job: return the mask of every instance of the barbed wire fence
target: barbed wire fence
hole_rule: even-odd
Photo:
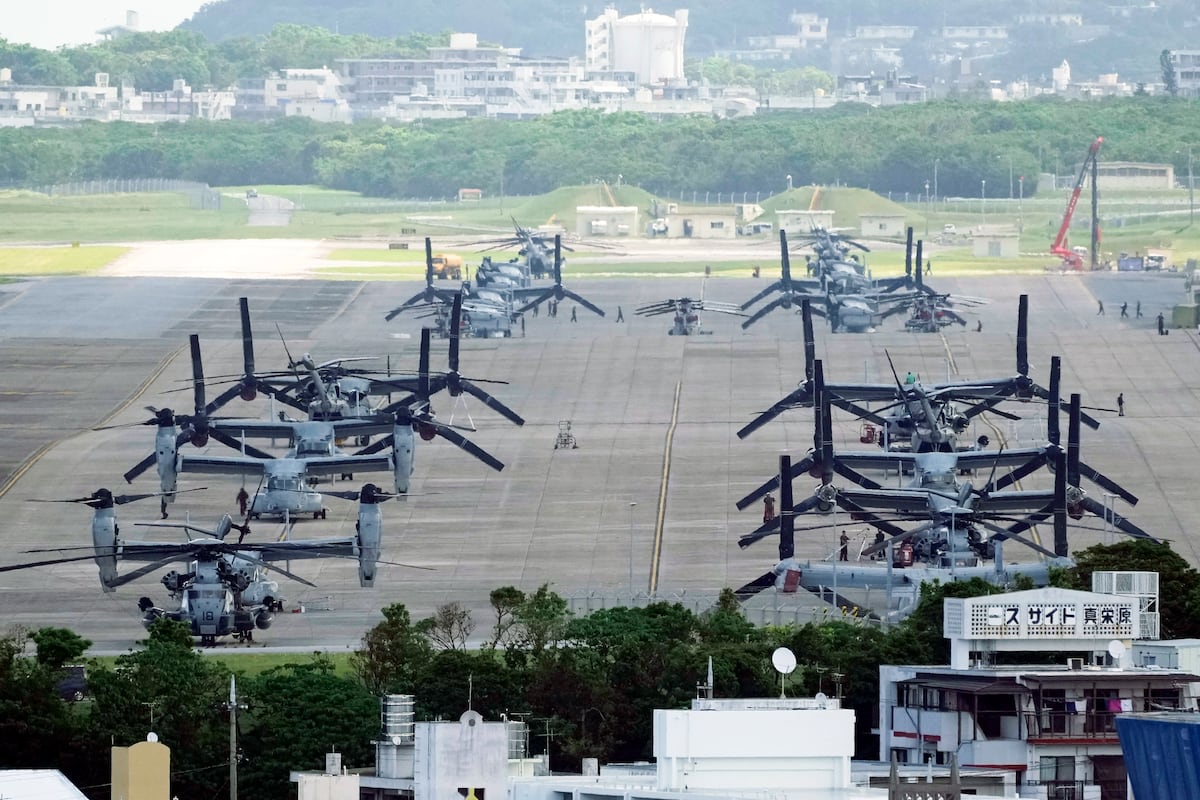
[[[160,192],[186,194],[194,210],[220,210],[222,194],[205,183],[165,178],[131,178],[126,179],[102,179],[50,184],[13,184],[9,188],[37,193],[52,197],[57,197]]]

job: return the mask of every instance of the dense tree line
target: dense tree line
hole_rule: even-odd
[[[0,129],[0,181],[11,185],[102,178],[164,177],[190,179],[213,184],[313,184],[389,197],[452,197],[462,186],[481,187],[487,195],[537,195],[558,187],[618,178],[659,194],[682,191],[781,192],[789,174],[794,184],[851,185],[887,192],[923,194],[926,180],[943,196],[979,196],[981,179],[994,189],[989,196],[1007,196],[1010,166],[1029,196],[1036,192],[1038,172],[1074,173],[1096,135],[1106,137],[1101,159],[1174,163],[1178,174],[1186,174],[1189,141],[1200,124],[1200,103],[1170,98],[1138,97],[1091,102],[1067,102],[1051,99],[1015,103],[945,102],[880,109],[845,103],[826,111],[766,114],[731,120],[693,116],[658,119],[638,113],[561,112],[522,122],[484,119],[437,120],[402,126],[377,123],[330,125],[294,118],[265,123],[195,121],[154,126],[121,123],[89,124],[73,129]]]
[[[712,657],[716,697],[773,697],[780,686],[769,660],[774,647],[789,646],[801,659],[786,688],[793,697],[825,692],[856,711],[858,757],[875,758],[877,744],[870,732],[878,702],[878,666],[885,663],[945,664],[950,654],[942,632],[942,599],[1003,591],[979,579],[964,583],[924,586],[916,609],[906,620],[886,630],[852,617],[816,624],[760,628],[749,625],[728,589],[713,609],[698,615],[677,604],[656,603],[643,608],[612,608],[574,618],[562,598],[545,585],[531,594],[508,586],[492,592],[493,620],[479,650],[465,647],[477,624],[466,609],[452,602],[427,619],[414,621],[404,605],[388,606],[351,659],[352,675],[339,674],[324,657],[238,678],[241,789],[265,800],[289,797],[288,770],[321,768],[328,747],[336,747],[349,768],[373,763],[372,741],[379,729],[379,694],[415,694],[418,719],[455,719],[470,704],[489,720],[514,711],[550,721],[553,767],[572,770],[587,755],[611,762],[651,758],[653,709],[686,707],[706,676],[707,660]],[[151,727],[172,750],[173,794],[212,797],[227,791],[229,673],[222,664],[200,656],[185,628],[165,620],[153,627],[144,647],[119,658],[114,666],[89,665],[89,698],[72,704],[59,698],[57,683],[91,643],[64,629],[49,628],[0,638],[0,768],[59,768],[94,798],[108,797],[109,745],[127,746],[143,739]],[[1054,575],[1056,585],[1089,589],[1091,572],[1100,569],[1160,571],[1163,638],[1200,636],[1200,574],[1166,546],[1140,540],[1090,548],[1077,554],[1077,567]]]
[[[49,51],[0,39],[0,66],[11,68],[13,81],[18,84],[52,86],[93,85],[95,73],[107,73],[112,85],[126,83],[140,91],[170,91],[175,79],[184,79],[192,88],[231,88],[239,78],[258,77],[286,68],[335,67],[335,59],[379,56],[417,58],[427,55],[429,46],[448,44],[449,33],[434,35],[419,33],[397,38],[384,38],[362,34],[344,35],[311,25],[281,24],[255,38],[242,35],[214,43],[195,31],[146,32],[132,34],[94,44]]]

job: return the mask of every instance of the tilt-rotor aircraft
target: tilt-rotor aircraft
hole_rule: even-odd
[[[891,384],[828,382],[824,387],[831,404],[860,418],[871,421],[900,434],[894,437],[897,441],[907,438],[902,430],[917,427],[904,413],[885,416],[861,404],[869,402],[910,405],[921,398],[936,400],[935,407],[950,403],[959,405],[952,414],[941,414],[954,419],[958,426],[987,411],[1012,419],[1017,417],[995,408],[1006,399],[1024,400],[1035,399],[1050,401],[1050,392],[1031,377],[1028,355],[1028,295],[1019,297],[1016,343],[1016,374],[1008,377],[996,377],[977,380],[902,386]],[[745,438],[785,411],[796,408],[812,407],[814,403],[813,365],[815,357],[815,341],[808,311],[802,306],[804,321],[804,377],[797,388],[762,412],[737,432],[739,438]],[[1099,422],[1084,412],[1081,420],[1093,429],[1098,428]]]
[[[1048,443],[1040,447],[995,451],[902,453],[882,451],[836,452],[833,445],[830,403],[820,401],[814,419],[813,449],[784,475],[773,477],[736,503],[741,511],[773,489],[806,473],[821,480],[809,497],[793,507],[785,504],[782,509],[797,514],[831,512],[836,506],[891,536],[914,540],[919,558],[953,564],[979,557],[992,558],[988,532],[1017,540],[1048,556],[1067,556],[1065,529],[1057,531],[1053,553],[1018,537],[1028,526],[1023,519],[1049,513],[1054,494],[1034,492],[1004,492],[1005,488],[1044,466],[1054,470],[1056,481],[1065,476],[1063,491],[1069,515],[1078,520],[1085,511],[1113,521],[1118,530],[1139,538],[1152,538],[1146,532],[1087,497],[1080,481],[1084,477],[1135,506],[1138,498],[1079,459],[1079,395],[1073,395],[1068,446],[1064,451],[1059,439],[1059,358],[1052,359],[1047,424]],[[893,490],[862,474],[863,468],[916,474],[911,486]],[[747,546],[779,530],[781,522],[777,517],[740,539],[740,546]],[[981,490],[957,481],[954,475],[990,469],[988,482]],[[923,529],[903,529],[872,510],[894,511],[897,520],[916,520],[928,523]],[[822,366],[819,360],[815,363],[815,383],[818,397],[823,396]],[[835,473],[855,486],[846,489],[833,484]],[[1003,530],[998,521],[1016,522]],[[997,469],[1011,470],[997,478]],[[1011,514],[1025,514],[1015,521]]]
[[[185,623],[203,645],[214,645],[219,637],[231,635],[242,641],[252,641],[254,631],[270,628],[276,612],[282,610],[283,598],[272,572],[311,587],[314,583],[274,563],[317,558],[348,558],[357,560],[360,586],[373,587],[379,563],[392,564],[381,560],[382,517],[378,504],[390,497],[370,483],[352,497],[360,502],[355,536],[265,543],[228,542],[228,533],[237,529],[244,538],[250,529],[224,515],[211,530],[175,523],[142,523],[147,526],[180,528],[189,534],[189,542],[132,542],[121,538],[112,506],[149,496],[114,496],[106,489],[97,490],[90,497],[67,501],[84,503],[94,509],[92,547],[50,548],[28,551],[32,553],[67,553],[88,550],[85,555],[67,555],[0,567],[0,573],[91,560],[99,566],[101,588],[107,593],[177,562],[185,564],[184,571],[170,570],[159,580],[178,607],[160,608],[147,596],[138,601],[146,628],[162,617]],[[120,561],[145,562],[143,566],[121,575],[117,566]]]

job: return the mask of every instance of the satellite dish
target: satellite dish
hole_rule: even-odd
[[[779,647],[772,654],[772,662],[775,669],[780,673],[784,675],[789,674],[796,668],[797,662],[795,655],[791,650],[785,647]]]
[[[823,709],[827,708],[828,696],[823,692],[818,692],[814,698],[820,708]]]
[[[159,738],[157,734],[153,732],[149,732],[146,740],[149,742],[154,743],[159,741]]]
[[[1114,639],[1108,644],[1107,651],[1114,661],[1119,662],[1126,652],[1126,646],[1119,640]]]

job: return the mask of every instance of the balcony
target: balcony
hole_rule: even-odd
[[[1039,713],[1025,713],[1025,721],[1029,744],[1039,744],[1069,741],[1073,740],[1091,743],[1118,743],[1118,738],[1114,721],[1115,713],[1099,711],[1098,712],[1076,713],[1053,711],[1043,711]]]
[[[960,764],[965,766],[980,765],[994,766],[999,765],[1026,765],[1028,756],[1027,743],[1019,739],[990,739],[967,742],[962,745],[959,754]]]

